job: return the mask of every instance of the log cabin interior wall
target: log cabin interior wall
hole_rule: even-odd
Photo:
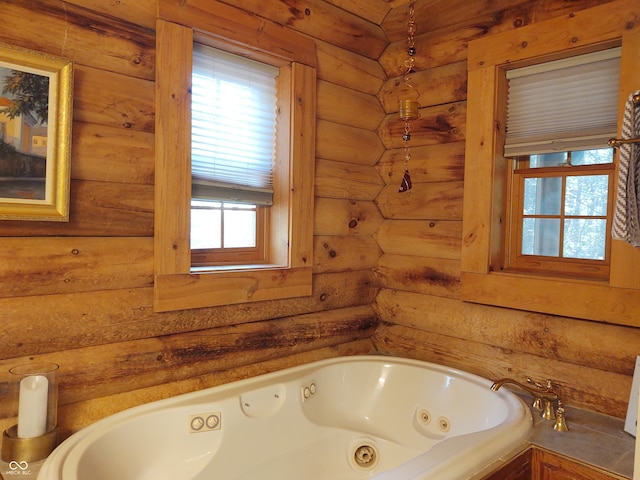
[[[466,43],[472,39],[562,15],[603,2],[599,0],[553,1],[417,0],[417,87],[422,92],[420,124],[412,139],[412,192],[397,194],[403,166],[401,126],[397,119],[394,91],[404,68],[407,0],[309,0],[298,10],[282,0],[227,0],[223,2],[315,39],[318,59],[313,293],[310,297],[163,313],[153,312],[154,123],[155,33],[158,0],[37,0],[0,0],[2,16],[1,42],[69,58],[75,67],[72,156],[71,215],[69,223],[2,221],[0,258],[1,371],[33,358],[60,363],[60,424],[64,435],[129,406],[326,357],[379,352],[439,362],[489,377],[554,378],[568,403],[624,418],[636,354],[640,353],[640,332],[637,328],[464,303],[459,300],[466,109]],[[0,415],[3,429],[13,421],[4,410]],[[195,5],[206,0],[182,2]]]

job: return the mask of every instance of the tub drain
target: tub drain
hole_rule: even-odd
[[[356,448],[354,455],[354,461],[357,466],[361,468],[372,468],[376,465],[378,458],[377,450],[373,446],[364,444]]]

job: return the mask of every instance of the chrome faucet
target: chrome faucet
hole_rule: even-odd
[[[555,419],[554,430],[563,431],[568,431],[564,416],[565,409],[563,403],[554,389],[551,380],[547,380],[545,385],[539,383],[527,378],[527,385],[509,378],[504,378],[494,382],[491,387],[491,391],[496,391],[506,384],[512,384],[532,395],[534,398],[533,408],[538,409],[542,409],[541,417],[548,420]],[[554,402],[558,402],[558,408],[554,413],[553,406]]]

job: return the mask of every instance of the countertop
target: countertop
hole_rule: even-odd
[[[633,477],[633,473],[635,446],[635,437],[624,431],[624,420],[590,411],[580,409],[565,405],[566,412],[565,417],[569,432],[560,432],[553,430],[553,421],[541,419],[539,411],[532,409],[534,421],[534,429],[528,440],[532,444],[595,466],[630,479]],[[532,396],[518,394],[526,403],[531,405]]]

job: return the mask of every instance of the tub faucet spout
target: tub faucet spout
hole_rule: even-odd
[[[546,385],[534,382],[529,378],[527,378],[528,385],[525,385],[515,380],[508,378],[504,378],[494,382],[491,388],[492,391],[496,391],[506,384],[512,384],[532,395],[536,398],[546,401],[558,401],[558,394],[554,391],[550,380],[548,380]]]
[[[512,384],[535,397],[533,407],[537,409],[542,408],[541,417],[548,420],[556,419],[554,430],[564,431],[568,431],[564,418],[564,407],[556,391],[554,391],[551,380],[547,380],[544,385],[527,378],[527,385],[524,384],[510,378],[504,378],[494,382],[491,387],[491,391],[496,391],[506,384]],[[558,402],[558,418],[556,418],[556,414],[553,409],[553,403]]]

